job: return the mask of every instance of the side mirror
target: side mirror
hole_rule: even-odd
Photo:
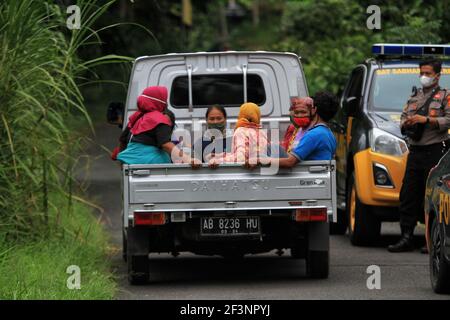
[[[348,116],[354,116],[358,113],[359,109],[359,99],[360,98],[352,96],[354,97],[348,97],[344,102],[344,107]]]
[[[107,116],[106,114],[107,121],[109,124],[118,125],[121,129],[123,124],[124,110],[124,104],[121,102],[112,102],[108,105],[107,112]]]

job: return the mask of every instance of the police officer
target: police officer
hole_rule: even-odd
[[[450,126],[450,93],[439,87],[439,81],[441,69],[441,62],[434,59],[420,63],[420,81],[423,88],[415,90],[405,106],[401,116],[401,125],[402,133],[406,135],[409,145],[409,151],[403,183],[400,193],[400,203],[399,212],[400,216],[401,238],[398,243],[388,246],[389,252],[402,252],[414,250],[413,239],[413,232],[418,220],[424,216],[424,200],[426,179],[431,168],[436,165],[450,144],[448,133]],[[422,248],[422,252],[427,253],[426,248]]]

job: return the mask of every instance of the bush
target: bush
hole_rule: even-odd
[[[80,151],[85,139],[78,127],[93,126],[85,108],[79,87],[89,82],[95,66],[103,64],[130,60],[110,55],[83,62],[77,56],[80,47],[99,42],[97,31],[93,30],[92,25],[114,1],[98,6],[95,0],[81,0],[76,3],[81,9],[81,29],[72,31],[66,28],[66,12],[51,0],[3,0],[0,4],[0,298],[11,299],[112,298],[116,286],[109,272],[109,260],[105,259],[107,247],[106,234],[91,212],[83,203],[81,186],[74,177],[74,171],[80,158]],[[69,265],[77,265],[81,267],[82,290],[68,290],[66,286],[66,270]]]
[[[94,66],[118,61],[118,57],[107,56],[84,62],[77,59],[77,50],[88,44],[98,42],[98,34],[91,29],[92,24],[114,1],[101,6],[96,6],[96,1],[86,0],[77,2],[81,9],[81,29],[71,31],[66,26],[66,13],[51,1],[17,0],[4,0],[0,5],[0,107],[0,220],[2,228],[8,229],[8,239],[24,239],[24,237],[39,237],[43,234],[42,229],[47,227],[49,210],[56,206],[49,198],[49,194],[56,194],[58,199],[66,199],[65,208],[70,212],[74,193],[77,187],[73,172],[79,158],[80,147],[84,139],[77,131],[74,125],[81,115],[84,121],[92,128],[91,121],[84,106],[79,86],[86,82]]]

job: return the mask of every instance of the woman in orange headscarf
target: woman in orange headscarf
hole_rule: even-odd
[[[260,124],[261,118],[260,109],[255,103],[244,103],[240,108],[238,118],[232,140],[232,151],[229,153],[217,155],[212,159],[209,162],[210,167],[216,167],[219,162],[246,162],[251,158],[256,158],[267,153],[268,139]]]

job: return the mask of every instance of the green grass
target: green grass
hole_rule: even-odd
[[[101,80],[94,72],[97,67],[131,60],[113,55],[104,56],[85,61],[79,58],[78,53],[82,48],[100,44],[99,32],[115,25],[94,30],[94,23],[115,1],[80,0],[76,3],[81,7],[81,29],[69,30],[66,25],[65,7],[58,6],[52,0],[1,0],[0,5],[0,271],[0,299],[111,299],[115,291],[115,283],[110,270],[108,239],[105,232],[83,199],[83,185],[76,178],[75,171],[84,155],[81,150],[88,140],[84,134],[87,128],[93,128],[81,90]],[[71,275],[66,273],[67,267],[74,265],[81,267],[81,290],[69,290],[65,282]],[[80,124],[86,129],[80,130]]]
[[[108,244],[108,236],[102,225],[95,217],[91,209],[84,204],[75,201],[70,215],[66,212],[59,212],[56,208],[51,211],[50,220],[51,224],[59,224],[58,233],[47,236],[35,242],[23,242],[23,243],[0,241],[0,299],[113,299],[116,289],[116,283],[110,269],[110,264],[111,249]],[[65,273],[70,265],[80,266],[81,274],[80,289],[68,289],[67,280],[72,274]]]

